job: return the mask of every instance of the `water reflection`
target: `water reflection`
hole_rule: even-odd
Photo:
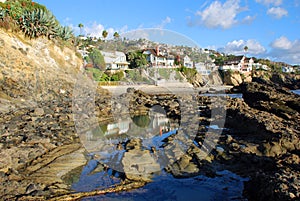
[[[294,93],[300,95],[300,89],[296,90],[290,90]]]
[[[174,129],[178,128],[178,123],[174,122],[168,118],[167,118],[165,114],[157,112],[150,110],[149,115],[144,115],[134,116],[130,118],[126,117],[121,117],[115,121],[107,124],[102,124],[100,127],[106,138],[117,138],[121,139],[124,133],[127,137],[130,136],[137,136],[143,138],[151,137],[148,135],[156,135],[164,133]]]
[[[213,97],[215,96],[222,97],[228,96],[232,98],[237,98],[242,99],[242,95],[243,97],[242,93],[231,94],[221,93],[205,93],[200,95],[204,96]]]

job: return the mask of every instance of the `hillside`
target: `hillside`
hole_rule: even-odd
[[[73,49],[57,42],[51,41],[46,38],[28,39],[21,34],[14,34],[0,29],[0,64],[1,68],[0,75],[0,97],[9,101],[13,104],[18,103],[24,104],[26,105],[34,103],[35,101],[48,100],[63,90],[69,90],[72,84],[74,84],[76,77],[79,72],[82,65],[82,59],[78,57]],[[7,109],[2,106],[1,109]]]
[[[6,200],[14,200],[21,197],[24,200],[37,200],[30,196],[39,191],[45,196],[53,195],[64,192],[62,189],[68,188],[61,178],[70,171],[86,163],[86,160],[83,154],[84,150],[78,140],[75,130],[73,121],[71,120],[72,110],[72,93],[76,79],[82,65],[82,59],[76,55],[75,51],[71,48],[63,46],[63,44],[45,38],[31,39],[25,38],[20,34],[11,33],[0,29],[0,126],[0,172],[1,176],[0,181],[1,185],[0,190],[1,199]],[[56,187],[60,184],[60,188]]]

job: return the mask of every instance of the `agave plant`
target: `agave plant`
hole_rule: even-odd
[[[58,29],[57,36],[66,41],[73,37],[73,31],[70,27],[66,26],[62,27],[64,26],[62,26]]]
[[[19,20],[20,27],[22,31],[23,31],[25,35],[31,38],[35,38],[40,36],[44,36],[51,37],[52,35],[56,35],[56,34],[59,29],[59,24],[58,22],[52,13],[48,11],[44,11],[43,9],[35,9],[37,10],[30,11],[28,10],[24,11],[23,15]]]

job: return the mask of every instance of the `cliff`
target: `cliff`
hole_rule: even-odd
[[[0,197],[4,200],[16,200],[23,196],[22,200],[38,200],[31,197],[41,195],[41,200],[46,199],[42,196],[52,196],[66,192],[69,187],[62,177],[72,170],[87,163],[82,146],[79,141],[72,117],[72,93],[76,79],[82,65],[82,59],[76,55],[73,47],[67,47],[64,43],[57,41],[51,41],[45,38],[41,38],[29,40],[21,35],[5,31],[0,28],[0,126],[0,193]]]
[[[0,29],[0,86],[0,98],[8,101],[12,104],[32,104],[37,101],[48,100],[52,98],[60,92],[66,90],[74,83],[77,75],[82,65],[82,59],[76,55],[75,48],[70,46],[69,47],[65,46],[63,42],[51,41],[45,38],[32,39],[30,40],[26,38],[21,34],[10,33]]]

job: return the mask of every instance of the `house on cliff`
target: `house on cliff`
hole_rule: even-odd
[[[282,72],[285,73],[290,73],[295,72],[295,69],[291,66],[282,66]]]
[[[107,70],[124,70],[128,69],[128,67],[130,63],[128,62],[127,62],[125,53],[117,51],[110,51],[112,52],[106,51],[101,51],[102,56],[103,55]]]
[[[183,58],[183,65],[188,68],[193,68],[194,66],[194,64],[190,57],[188,55],[184,55],[186,56]]]
[[[253,67],[255,67],[259,64],[258,63],[254,63],[254,59],[252,58],[248,58],[244,56],[236,56],[230,59],[226,60],[225,60],[223,65],[219,67],[219,70],[228,71],[226,70],[238,71],[242,73],[248,73],[252,71]]]
[[[173,67],[174,65],[175,60],[175,56],[169,54],[167,50],[160,49],[158,45],[155,49],[147,49],[143,50],[143,54],[147,55],[146,56],[146,58],[151,67]]]

